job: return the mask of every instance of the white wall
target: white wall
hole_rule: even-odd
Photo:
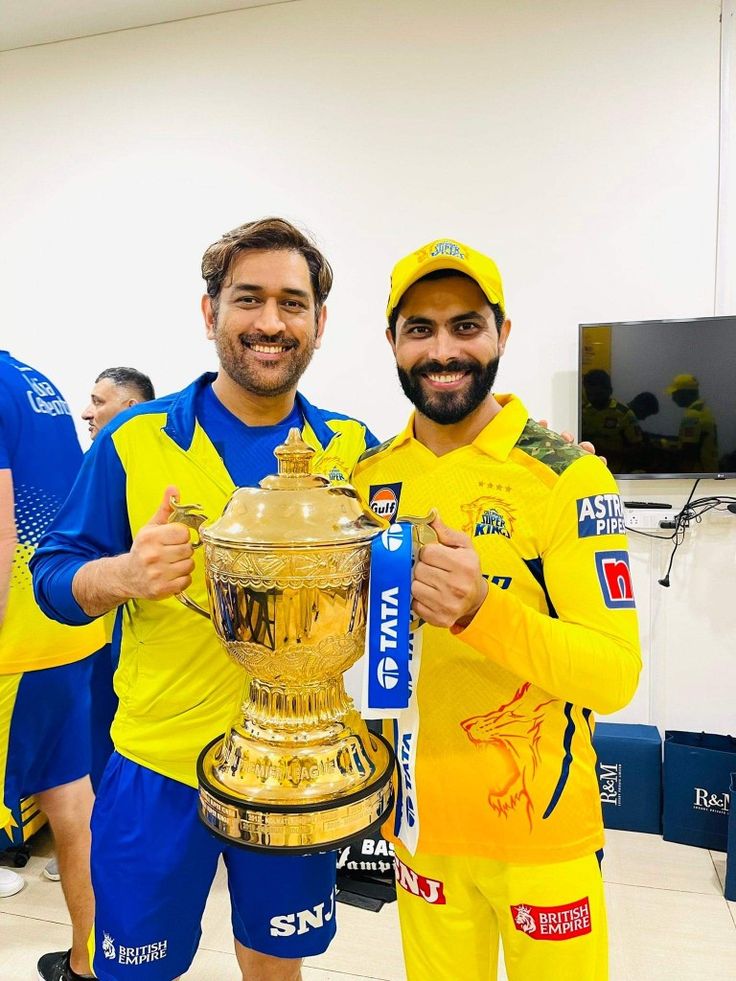
[[[568,0],[550,5],[529,0],[306,0],[0,54],[0,166],[6,191],[0,219],[0,286],[3,298],[2,342],[53,375],[77,409],[83,408],[94,374],[110,364],[132,364],[149,372],[162,394],[215,364],[198,315],[200,253],[221,232],[249,218],[277,212],[312,229],[335,266],[336,277],[325,344],[305,379],[304,392],[325,405],[361,416],[384,438],[398,429],[407,414],[382,333],[389,272],[394,259],[435,236],[452,235],[494,255],[502,268],[514,328],[499,383],[523,395],[533,415],[547,414],[558,427],[574,427],[578,323],[713,315],[718,171],[719,1],[710,0]],[[639,721],[728,731],[733,715],[722,673],[733,627],[733,551],[736,529],[726,525],[717,541],[701,534],[675,569],[704,600],[697,610],[675,590],[642,603],[643,635],[667,651],[630,711]],[[661,562],[633,546],[641,601]],[[648,638],[667,607],[667,640]],[[703,648],[694,658],[692,637],[682,627],[691,622]],[[688,487],[677,481],[665,490],[683,498]]]

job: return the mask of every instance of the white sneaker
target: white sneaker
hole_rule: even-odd
[[[23,878],[17,873],[12,870],[5,868],[0,868],[0,898],[6,898],[15,895],[23,889],[25,882]]]
[[[60,881],[61,876],[60,875],[58,865],[58,859],[54,856],[47,864],[43,870],[43,875],[48,879],[52,881]]]

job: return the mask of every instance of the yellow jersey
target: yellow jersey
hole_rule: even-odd
[[[641,665],[637,626],[621,503],[613,478],[601,461],[530,421],[524,405],[514,396],[496,396],[503,409],[470,444],[438,457],[413,437],[413,418],[400,435],[363,455],[351,479],[364,498],[388,518],[438,509],[444,522],[469,534],[490,587],[485,602],[468,627],[458,635],[430,626],[424,626],[420,669],[415,683],[416,715],[409,736],[416,744],[414,760],[397,745],[400,776],[396,816],[383,831],[396,843],[401,819],[418,823],[417,851],[434,854],[483,856],[509,862],[546,863],[578,858],[599,849],[604,839],[593,746],[593,712],[610,713],[624,706],[634,694]],[[401,721],[386,724],[387,734],[401,731]],[[412,797],[412,807],[401,813],[407,794]]]

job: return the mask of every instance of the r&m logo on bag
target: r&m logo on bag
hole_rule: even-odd
[[[600,799],[602,803],[617,806],[621,806],[621,784],[622,764],[606,764],[599,761],[599,781]]]
[[[693,807],[696,810],[708,813],[715,813],[724,815],[728,815],[729,811],[730,795],[725,792],[721,794],[713,793],[706,789],[699,787],[695,787]]]

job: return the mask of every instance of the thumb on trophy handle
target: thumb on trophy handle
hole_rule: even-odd
[[[172,515],[175,511],[175,506],[174,502],[178,499],[179,493],[179,489],[174,485],[168,485],[165,490],[162,501],[157,510],[148,523],[150,525],[163,525],[168,523],[171,519]]]

